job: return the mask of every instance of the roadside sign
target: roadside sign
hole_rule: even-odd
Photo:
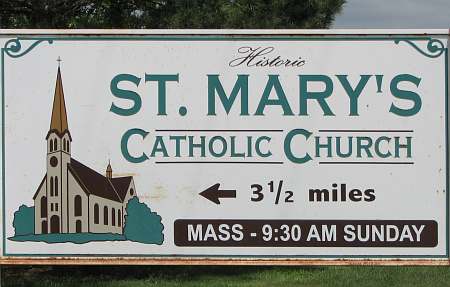
[[[411,264],[447,264],[449,256],[448,139],[448,30],[411,31],[393,30],[353,31],[331,30],[243,30],[235,31],[201,30],[113,31],[2,30],[0,34],[2,105],[2,186],[1,263],[100,264],[129,263],[180,264],[352,264],[360,262]]]

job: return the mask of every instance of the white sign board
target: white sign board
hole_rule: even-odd
[[[449,257],[448,228],[448,31],[436,30],[427,32],[382,31],[350,33],[341,31],[209,31],[107,32],[87,34],[80,30],[67,34],[56,31],[4,31],[0,39],[2,103],[2,256],[9,259],[66,257],[75,258],[151,258],[260,259],[445,259]]]

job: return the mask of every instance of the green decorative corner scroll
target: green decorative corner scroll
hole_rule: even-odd
[[[22,45],[20,37],[15,39],[11,39],[6,42],[4,47],[3,49],[5,53],[9,56],[13,58],[17,58],[21,57],[25,55],[33,49],[40,44],[44,42],[48,42],[50,44],[54,43],[52,39],[39,39],[34,41],[28,48],[24,49]]]
[[[3,49],[5,53],[9,56],[13,58],[18,58],[24,56],[40,44],[44,42],[53,43],[54,39],[50,38],[30,38],[24,39],[20,38],[11,39],[6,42]],[[421,47],[414,42],[418,39],[413,40],[411,39],[398,38],[393,40],[397,44],[404,42],[408,44],[423,55],[430,58],[437,58],[443,54],[446,49],[447,49],[442,41],[438,39],[429,38],[419,39],[422,40],[428,41],[426,47]],[[27,48],[23,48],[22,42],[25,41],[33,41]],[[62,38],[60,40],[68,40]],[[112,40],[120,40],[118,38]],[[389,40],[387,38],[383,40]]]
[[[410,40],[406,39],[396,39],[393,41],[397,44],[399,44],[399,42],[405,42],[412,46],[412,47],[423,55],[430,58],[437,58],[443,54],[446,49],[444,44],[441,40],[429,38],[426,46],[426,50],[421,48],[417,44]]]

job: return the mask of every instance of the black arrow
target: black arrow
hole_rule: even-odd
[[[236,198],[236,190],[220,190],[220,183],[217,183],[199,193],[200,195],[213,202],[217,204],[220,204],[219,198]]]

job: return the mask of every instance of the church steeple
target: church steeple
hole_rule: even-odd
[[[67,115],[60,67],[58,66],[50,126],[49,130],[46,137],[47,143],[47,152],[46,163],[47,169],[46,178],[46,186],[47,208],[48,213],[47,218],[47,230],[53,233],[68,233],[70,225],[68,218],[69,203],[68,185],[68,168],[71,162],[71,152],[72,148],[71,143],[72,139],[68,127]]]
[[[47,135],[47,139],[49,137],[50,133],[55,132],[60,138],[67,132],[71,138],[68,128],[68,125],[66,109],[64,95],[62,80],[60,69],[60,67],[58,67],[56,83],[54,96],[53,103],[52,113],[50,127],[49,131]]]

